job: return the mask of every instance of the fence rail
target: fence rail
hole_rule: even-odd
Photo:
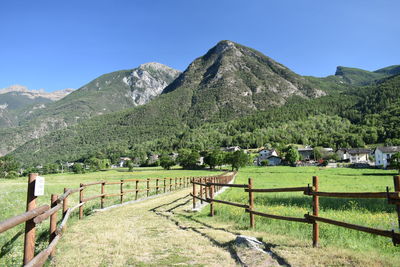
[[[189,187],[191,182],[196,180],[209,181],[217,181],[217,178],[224,182],[226,179],[219,176],[213,177],[189,177],[169,178],[125,179],[118,181],[98,181],[87,183],[81,183],[79,188],[72,189],[64,188],[64,193],[59,196],[51,194],[51,205],[44,205],[36,208],[36,198],[34,195],[34,188],[37,174],[29,174],[28,181],[27,210],[26,212],[0,222],[0,233],[4,232],[20,224],[25,223],[24,266],[41,266],[45,263],[49,256],[54,256],[56,246],[67,226],[67,222],[73,211],[79,208],[79,219],[83,218],[84,205],[88,202],[96,199],[100,199],[100,207],[104,209],[104,201],[106,197],[110,197],[119,196],[122,204],[124,200],[124,196],[130,193],[134,193],[134,199],[137,200],[139,192],[145,192],[146,198],[151,194],[156,194],[165,193]],[[35,245],[36,237],[35,226],[50,217],[50,238],[48,247],[35,256]],[[85,188],[100,185],[100,194],[91,196],[85,196]],[[79,203],[72,208],[68,208],[68,200],[71,195],[79,192]],[[114,185],[119,184],[119,193],[111,193],[107,194],[105,189],[106,185]],[[57,228],[57,212],[62,209],[62,220]],[[125,189],[123,186],[129,183],[134,183],[134,189]],[[144,188],[139,188],[140,183]]]
[[[216,180],[217,179],[205,180],[192,180],[193,191],[191,195],[193,198],[193,208],[196,208],[196,200],[200,200],[202,204],[204,202],[210,203],[210,216],[214,216],[214,203],[218,203],[226,205],[234,206],[245,209],[245,213],[249,213],[250,225],[251,229],[255,227],[255,222],[254,215],[273,219],[297,222],[312,224],[313,228],[312,232],[313,240],[313,246],[317,248],[319,241],[319,222],[325,223],[372,234],[391,238],[394,245],[400,244],[400,233],[393,231],[378,229],[353,224],[321,217],[319,215],[319,197],[350,198],[358,198],[387,199],[389,204],[395,204],[400,229],[400,176],[394,176],[394,192],[389,192],[389,187],[386,187],[386,192],[323,192],[319,191],[318,176],[312,176],[312,186],[302,187],[272,188],[253,188],[253,181],[250,177],[247,184],[232,184],[234,175],[227,178]],[[271,193],[273,192],[302,192],[308,196],[312,196],[312,215],[306,213],[303,218],[277,215],[265,213],[254,210],[254,193]],[[215,199],[214,194],[224,187],[237,188],[244,188],[244,192],[248,192],[248,204],[236,203],[219,199]],[[196,185],[200,187],[198,193]]]

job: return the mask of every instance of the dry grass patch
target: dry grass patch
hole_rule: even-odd
[[[166,215],[160,215],[155,208],[188,195],[188,190],[183,190],[157,198],[95,214],[86,218],[70,227],[60,243],[58,248],[57,255],[53,264],[57,266],[162,266],[170,265],[211,266],[236,266],[237,264],[228,251],[222,248],[208,238],[191,230],[189,226],[180,225]],[[167,205],[169,209],[174,203]],[[164,209],[159,211],[164,213]]]

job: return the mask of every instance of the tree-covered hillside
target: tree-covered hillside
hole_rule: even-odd
[[[378,80],[369,76],[368,85],[363,87],[356,85],[354,81],[366,81],[364,71],[351,72],[352,82],[336,75],[324,78],[304,77],[297,75],[284,66],[254,50],[228,41],[222,41],[204,55],[196,60],[157,97],[145,105],[95,117],[89,120],[31,141],[18,148],[12,153],[23,165],[32,165],[59,161],[75,161],[95,154],[106,154],[121,155],[154,152],[168,152],[182,148],[190,148],[201,151],[224,146],[238,145],[247,148],[256,148],[268,144],[278,147],[291,143],[338,148],[343,147],[361,147],[367,144],[384,143],[400,143],[398,122],[399,114],[400,75],[389,76],[399,68],[393,66],[376,71],[380,75]],[[344,75],[349,73],[347,69],[342,69]]]

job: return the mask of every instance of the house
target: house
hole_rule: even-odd
[[[353,163],[369,163],[369,159],[371,154],[372,154],[372,150],[371,149],[361,148],[352,148],[347,151],[350,156],[350,162]]]
[[[158,161],[159,157],[159,155],[157,154],[153,154],[149,156],[147,162],[147,164],[153,164]]]
[[[176,158],[177,158],[179,154],[174,152],[171,153],[167,155],[171,158],[171,159],[176,160]]]
[[[257,157],[255,162],[256,164],[256,165],[260,166],[262,161],[267,160],[268,160],[268,164],[269,166],[273,166],[280,165],[281,161],[281,159],[278,155],[277,151],[274,149],[269,149],[271,150],[266,149],[259,151],[259,156]]]
[[[118,165],[118,166],[122,168],[122,167],[126,166],[127,161],[131,161],[132,159],[128,157],[120,157],[120,159]]]
[[[362,148],[342,148],[337,151],[338,155],[342,161],[347,161],[351,163],[369,163],[369,159],[372,153],[372,149]]]
[[[350,155],[346,152],[349,150],[346,148],[341,148],[337,150],[336,153],[338,156],[340,160],[340,161],[344,161],[348,162],[350,159]]]
[[[298,148],[298,151],[301,157],[301,159],[305,161],[309,161],[309,160],[314,158],[314,152],[312,147],[306,147],[304,148]]]
[[[389,146],[387,147],[378,147],[376,148],[374,153],[375,157],[375,164],[376,166],[380,166],[384,168],[387,168],[388,165],[390,165],[390,159],[394,153],[400,152],[400,146]]]
[[[278,156],[278,154],[276,150],[274,149],[263,149],[265,150],[261,150],[259,153],[259,157],[264,158],[266,158],[272,156]]]
[[[233,146],[231,147],[225,147],[221,148],[222,151],[229,152],[233,152],[241,150],[242,149],[238,146]]]
[[[279,156],[271,156],[266,159],[267,161],[268,159],[268,165],[271,166],[276,166],[281,164],[282,160]]]

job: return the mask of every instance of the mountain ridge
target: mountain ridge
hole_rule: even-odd
[[[55,102],[43,104],[36,108],[22,110],[17,127],[5,129],[0,129],[0,154],[6,154],[29,140],[45,135],[51,132],[85,120],[92,117],[117,111],[136,106],[146,103],[162,92],[163,87],[169,84],[180,72],[162,64],[158,63],[147,63],[133,69],[113,72],[102,75],[76,90],[67,96]]]

